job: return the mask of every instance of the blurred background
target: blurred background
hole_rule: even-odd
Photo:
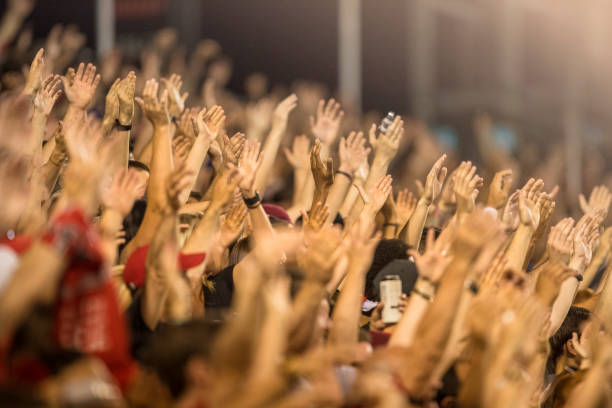
[[[445,149],[459,151],[462,157],[478,159],[478,149],[474,137],[474,114],[486,111],[493,117],[494,142],[529,168],[556,154],[563,164],[547,171],[563,173],[562,182],[571,196],[588,188],[591,180],[601,180],[610,170],[606,159],[611,151],[608,136],[612,123],[608,110],[612,100],[612,61],[607,40],[611,37],[612,2],[605,0],[267,0],[90,0],[84,1],[56,0],[38,2],[28,21],[35,39],[44,39],[56,23],[76,25],[85,35],[87,48],[79,52],[82,59],[104,56],[115,46],[120,47],[125,58],[138,61],[145,46],[164,27],[174,27],[179,39],[172,51],[177,54],[188,54],[204,38],[216,39],[231,62],[232,75],[227,87],[236,95],[244,95],[245,80],[254,72],[265,73],[271,86],[290,88],[300,79],[322,83],[330,93],[341,96],[344,103],[366,112],[394,110],[424,121]]]

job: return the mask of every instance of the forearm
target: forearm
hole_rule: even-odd
[[[138,161],[139,161],[150,167],[152,158],[153,148],[152,141],[151,139],[144,147],[136,157]]]
[[[289,345],[289,349],[294,352],[302,352],[307,349],[310,344],[312,338],[312,334],[316,324],[317,315],[321,302],[326,295],[325,288],[318,283],[306,280],[303,284],[298,293],[293,303],[292,308],[290,327]]]
[[[129,152],[130,130],[122,130],[112,129],[110,133],[110,138],[117,140],[114,153],[111,157],[111,163],[109,163],[109,168],[114,171],[120,168],[127,168],[129,159]]]
[[[372,163],[370,171],[366,180],[363,187],[364,191],[369,191],[380,179],[386,175],[387,171],[390,161],[386,158],[376,155]],[[352,219],[356,219],[362,210],[364,205],[363,200],[356,200],[350,211],[349,217]]]
[[[52,192],[56,184],[63,166],[63,162],[61,163],[54,163],[50,161],[41,167],[41,176],[43,184],[46,188],[48,195],[43,199],[48,199]]]
[[[263,160],[261,165],[256,175],[254,187],[256,191],[264,192],[266,187],[268,177],[274,164],[281,141],[286,129],[286,123],[280,125],[277,124],[273,126],[266,140],[262,150]]]
[[[410,297],[408,304],[389,341],[389,346],[394,346],[407,347],[411,345],[417,333],[418,328],[422,318],[430,305],[430,302],[421,296],[413,293]]]
[[[329,336],[329,340],[331,344],[356,344],[358,340],[359,320],[361,313],[361,304],[365,286],[365,275],[366,271],[359,265],[351,262],[344,284],[337,301],[332,317],[333,324]]]
[[[308,169],[295,169],[293,173],[293,178],[294,182],[292,200],[292,207],[296,207],[300,206],[303,202],[304,191],[304,187],[306,182],[306,179],[309,174]]]
[[[351,186],[351,179],[347,177],[344,174],[338,173],[334,179],[334,182],[330,190],[327,200],[327,205],[329,210],[329,214],[328,222],[331,223],[333,222]]]
[[[186,160],[186,169],[192,173],[189,187],[182,192],[180,196],[180,200],[183,204],[187,202],[189,195],[193,189],[197,180],[198,175],[211,144],[202,137],[198,137],[192,147]]]
[[[86,110],[78,107],[70,103],[63,118],[64,123],[72,123],[84,120],[86,119]]]
[[[573,302],[579,283],[575,277],[565,279],[561,285],[559,293],[552,307],[550,319],[550,329],[549,333],[551,336],[556,332],[563,322]]]
[[[149,182],[147,190],[147,205],[143,219],[136,235],[124,250],[122,254],[122,260],[126,260],[130,252],[139,247],[148,244],[153,239],[162,214],[167,206],[166,189],[166,181],[168,176],[172,170],[172,150],[168,126],[156,126],[154,131],[153,142],[153,157]]]
[[[207,210],[204,216],[195,228],[185,243],[182,250],[185,254],[206,252],[215,238],[220,225],[219,220],[221,213],[221,207],[212,204]]]
[[[248,383],[251,387],[258,388],[258,385],[267,383],[279,374],[280,365],[284,360],[284,356],[287,345],[287,331],[288,317],[285,313],[272,310],[267,310],[256,347],[254,351],[254,357],[251,366]]]
[[[163,246],[168,243],[172,243],[176,245],[176,214],[172,211],[167,211],[163,215],[156,232],[151,242],[149,249],[147,253],[146,266],[147,271],[143,296],[141,306],[141,311],[143,319],[147,325],[151,330],[155,330],[162,316],[170,290],[169,283],[167,279],[167,271],[163,270],[163,262],[161,258],[163,255]]]
[[[433,302],[426,311],[417,330],[419,334],[415,339],[411,348],[411,352],[406,354],[404,364],[406,369],[402,371],[405,386],[411,394],[417,397],[423,397],[432,374],[443,353],[452,329],[452,324],[455,317],[464,283],[470,262],[461,256],[457,256],[447,268],[444,276],[440,284]]]
[[[31,155],[35,158],[37,164],[42,164],[42,144],[44,139],[46,127],[47,120],[47,116],[40,112],[35,109],[32,116],[32,135],[30,139],[30,143],[27,147],[27,153]]]
[[[269,233],[274,233],[274,230],[270,222],[269,218],[260,204],[256,208],[249,208],[248,213],[249,218],[250,218],[253,230],[258,232],[258,233],[266,231]]]
[[[418,202],[415,211],[410,220],[408,225],[407,234],[407,239],[406,243],[414,248],[418,250],[421,238],[428,214],[430,205],[422,198]]]
[[[523,225],[520,225],[514,235],[506,252],[507,268],[519,271],[522,270],[528,253],[531,240],[532,232],[531,230]]]
[[[609,275],[610,275],[612,268],[612,263],[609,263],[607,268],[602,279],[604,281],[601,285],[601,290],[600,294],[599,299],[595,308],[595,312],[606,326],[608,330],[612,325],[612,280]]]

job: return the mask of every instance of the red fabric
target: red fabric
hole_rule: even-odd
[[[262,206],[265,212],[268,216],[271,216],[284,221],[291,223],[291,219],[289,215],[284,208],[278,205],[272,204],[263,204]]]
[[[24,235],[20,235],[11,240],[6,239],[1,241],[0,240],[0,244],[4,245],[14,250],[17,254],[21,254],[27,250],[31,245],[34,239],[30,236]]]
[[[133,288],[138,288],[144,285],[146,276],[146,261],[149,245],[145,245],[132,252],[126,263],[122,274],[124,282],[129,286]],[[205,258],[206,253],[199,253],[189,254],[179,253],[178,258],[179,267],[183,270],[187,270],[201,264]]]
[[[369,334],[371,339],[371,344],[373,348],[384,346],[386,346],[391,336],[389,333],[371,330],[370,330]]]
[[[106,365],[120,387],[125,390],[135,369],[135,365],[130,356],[128,335],[123,315],[120,310],[115,290],[113,286],[100,249],[100,238],[98,234],[79,209],[68,209],[58,216],[48,232],[44,235],[43,240],[64,254],[68,261],[68,265],[61,280],[55,307],[54,337],[62,348],[74,350],[100,358]]]

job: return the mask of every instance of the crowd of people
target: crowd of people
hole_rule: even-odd
[[[205,40],[187,54],[173,29],[160,30],[136,61],[115,48],[97,62],[84,60],[85,37],[74,27],[55,26],[39,46],[23,23],[36,1],[11,0],[0,25],[2,91],[0,95],[0,407],[364,407],[612,407],[612,247],[612,228],[606,227],[612,193],[602,184],[586,196],[568,197],[561,180],[563,161],[554,148],[539,162],[495,143],[492,118],[480,113],[474,120],[474,135],[480,149],[477,161],[462,161],[458,151],[443,152],[443,144],[422,123],[399,115],[382,123],[383,117],[328,98],[326,87],[303,80],[288,88],[270,86],[262,73],[249,76],[241,96],[227,90],[233,64],[216,41]],[[402,295],[393,300],[386,288],[399,281]]]

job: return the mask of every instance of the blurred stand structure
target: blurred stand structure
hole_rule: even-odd
[[[612,30],[607,20],[612,13],[612,2],[605,0],[563,1],[543,0],[311,0],[307,1],[265,0],[98,0],[76,4],[72,1],[40,2],[32,17],[37,35],[45,35],[55,21],[78,23],[101,54],[116,40],[128,55],[138,57],[144,43],[160,28],[169,25],[177,28],[182,42],[191,47],[201,38],[215,38],[223,45],[225,53],[235,61],[231,90],[242,91],[245,78],[252,72],[265,72],[273,83],[288,85],[295,79],[302,78],[324,83],[364,110],[407,112],[430,123],[447,125],[460,137],[463,154],[475,156],[471,118],[476,110],[486,110],[511,130],[523,149],[537,157],[564,140],[567,193],[573,195],[580,191],[585,179],[580,172],[592,164],[583,160],[583,152],[612,152],[606,135],[612,130],[609,108],[612,104],[612,60],[607,42]]]

